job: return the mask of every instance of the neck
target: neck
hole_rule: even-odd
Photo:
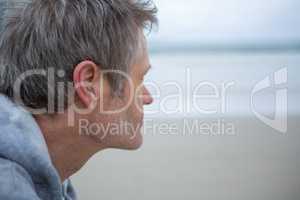
[[[60,176],[62,182],[80,170],[89,159],[89,158],[93,156],[95,152],[95,150],[91,150],[85,149],[86,147],[90,145],[90,144],[83,145],[73,144],[62,144],[49,142],[47,143],[48,147],[50,156],[52,161]]]
[[[64,117],[57,116],[56,118],[42,117],[39,116],[35,118],[40,127],[45,139],[52,162],[58,173],[60,177],[62,182],[67,179],[82,168],[85,163],[96,153],[102,149],[99,145],[95,145],[91,139],[86,136],[81,136],[77,134],[76,127],[64,127]]]

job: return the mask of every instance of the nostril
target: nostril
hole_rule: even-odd
[[[151,104],[152,104],[153,100],[153,98],[149,95],[144,95],[144,104],[148,105]]]
[[[153,103],[153,98],[151,94],[145,86],[143,93],[143,100],[145,105],[148,105]]]

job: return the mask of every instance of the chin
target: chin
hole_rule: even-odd
[[[128,143],[124,145],[124,149],[131,150],[138,150],[143,144],[143,137],[141,133],[138,133],[134,138],[130,138],[126,143]]]
[[[142,130],[143,125],[143,121],[141,118],[141,123],[138,124],[139,128],[135,131],[129,136],[127,136],[125,137],[123,145],[124,143],[123,149],[128,150],[138,150],[143,144],[143,133],[142,135],[143,130]],[[141,117],[143,117],[142,115]]]
[[[134,136],[135,137],[131,136],[126,136],[126,137],[121,139],[121,141],[117,147],[118,149],[129,150],[138,150],[143,144],[143,136],[139,131],[139,133]]]

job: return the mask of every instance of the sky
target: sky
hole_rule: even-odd
[[[287,42],[300,41],[300,0],[207,0],[154,0],[159,10],[158,16],[160,23],[158,31],[150,36],[151,41],[168,42],[184,42],[214,43],[249,42],[265,41],[276,42]]]

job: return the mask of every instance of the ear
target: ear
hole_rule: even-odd
[[[94,62],[86,60],[87,61],[83,61],[77,65],[75,67],[73,74],[73,81],[75,86],[75,90],[78,97],[85,107],[89,108],[89,107],[93,102],[94,101],[99,98],[99,93],[100,93],[99,89],[100,79],[100,70],[99,68]]]

